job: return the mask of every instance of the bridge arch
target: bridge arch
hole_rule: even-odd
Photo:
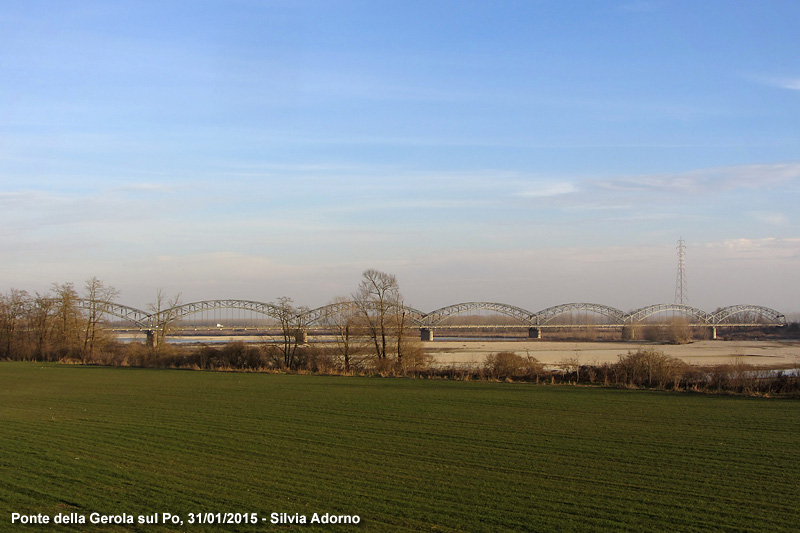
[[[676,312],[695,321],[700,324],[712,324],[712,315],[700,309],[683,304],[657,304],[645,307],[636,310],[627,315],[627,319],[629,323],[634,324],[642,322],[655,315],[666,312]]]
[[[325,320],[329,317],[342,313],[351,312],[355,312],[357,308],[355,301],[344,301],[342,302],[336,302],[313,309],[307,311],[304,316],[304,323],[310,325],[324,325]]]
[[[221,309],[237,309],[255,312],[276,319],[280,319],[280,311],[274,304],[255,301],[226,299],[227,300],[211,300],[187,303],[163,310],[150,316],[154,319],[157,324],[162,324],[167,321],[178,320],[197,313]]]
[[[424,316],[425,325],[430,326],[440,325],[442,321],[452,316],[476,310],[489,310],[519,320],[521,324],[530,325],[533,315],[530,311],[511,305],[493,302],[466,302],[440,308]]]
[[[77,304],[80,309],[89,311],[93,309],[103,314],[113,316],[129,322],[140,329],[148,329],[151,327],[150,314],[142,310],[128,306],[112,302],[100,301],[95,301],[88,299],[78,299]]]
[[[726,307],[718,310],[712,314],[712,321],[716,324],[724,324],[731,321],[732,318],[738,315],[756,315],[759,319],[764,320],[764,325],[786,325],[786,319],[783,314],[773,309],[764,306],[750,305],[735,305]],[[742,322],[752,323],[752,320],[743,320]]]
[[[616,308],[600,304],[586,303],[570,303],[549,307],[542,310],[535,314],[535,320],[537,325],[546,325],[557,317],[566,313],[577,311],[589,311],[608,318],[611,323],[616,324],[620,324],[624,322],[625,316],[624,312]]]
[[[307,311],[304,315],[304,323],[308,325],[323,325],[326,318],[342,312],[351,312],[360,313],[359,303],[350,299],[349,301],[336,302],[313,309]],[[401,309],[405,314],[406,319],[410,321],[413,325],[422,325],[422,321],[426,314],[414,308],[404,305],[391,305],[390,308]]]

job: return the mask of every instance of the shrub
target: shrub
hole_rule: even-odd
[[[664,389],[669,385],[677,388],[688,365],[680,360],[670,357],[657,350],[639,350],[620,357],[619,361],[614,365],[613,372],[617,383],[632,386],[657,386]]]
[[[755,390],[760,380],[760,374],[754,366],[746,364],[738,359],[732,363],[717,365],[708,370],[708,379],[707,386],[709,390],[740,392],[751,392]]]
[[[534,377],[542,372],[542,367],[538,360],[530,356],[523,357],[513,352],[504,351],[488,355],[485,360],[484,365],[484,370],[488,376],[495,378],[528,377]]]
[[[419,372],[427,369],[433,361],[433,356],[426,353],[422,345],[419,341],[409,341],[404,339],[403,345],[402,368],[398,369],[403,373],[411,371]]]

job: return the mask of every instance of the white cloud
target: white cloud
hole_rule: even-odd
[[[517,193],[518,196],[530,198],[543,198],[563,195],[572,193],[578,190],[575,185],[569,182],[555,182],[551,183],[545,183],[537,185]]]
[[[796,77],[789,77],[767,76],[755,74],[757,75],[745,75],[745,78],[760,84],[783,89],[794,90],[800,90],[800,78]]]
[[[756,211],[748,213],[755,221],[766,224],[778,226],[788,225],[789,221],[788,216],[781,212],[765,211]]]
[[[793,79],[785,79],[777,83],[779,87],[786,89],[795,90],[800,90],[800,78]]]

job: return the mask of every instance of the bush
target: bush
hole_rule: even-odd
[[[329,350],[320,349],[312,344],[298,349],[297,356],[297,368],[314,373],[320,373],[324,374],[334,372],[336,368],[336,364],[333,356]]]
[[[639,350],[622,356],[612,369],[616,383],[631,386],[656,386],[663,388],[670,386],[678,388],[688,365],[680,360],[670,357],[657,350]]]
[[[417,340],[403,339],[403,345],[402,368],[397,369],[403,373],[412,371],[417,372],[428,369],[433,360],[433,356],[425,352],[421,343]]]
[[[485,360],[484,365],[484,370],[489,377],[498,378],[502,378],[525,377],[530,378],[541,374],[542,370],[542,366],[537,359],[530,356],[523,357],[513,352],[504,351],[488,355]]]

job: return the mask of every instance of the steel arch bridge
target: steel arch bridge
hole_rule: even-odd
[[[430,332],[437,328],[529,327],[538,331],[543,328],[594,327],[621,327],[641,325],[666,324],[653,318],[668,313],[685,318],[687,325],[711,327],[724,326],[786,326],[785,315],[776,310],[758,305],[734,305],[718,309],[713,314],[684,304],[655,304],[627,312],[606,305],[591,303],[570,303],[553,306],[534,312],[512,305],[496,302],[466,302],[443,307],[427,313],[403,304],[390,306],[395,310],[404,314],[408,324]],[[236,309],[248,311],[278,320],[281,318],[281,309],[274,304],[250,300],[227,299],[209,300],[188,303],[151,313],[118,303],[80,299],[77,303],[81,309],[96,311],[130,323],[134,328],[146,331],[159,330],[166,322],[177,321],[195,314],[223,309]],[[330,324],[333,317],[346,312],[371,313],[370,309],[360,308],[356,301],[342,301],[311,309],[299,308],[296,320],[305,327],[324,328]],[[485,324],[456,325],[445,323],[448,318],[477,311],[488,311],[512,318],[512,325]],[[575,312],[591,313],[603,319],[599,322],[579,323],[571,321]]]

